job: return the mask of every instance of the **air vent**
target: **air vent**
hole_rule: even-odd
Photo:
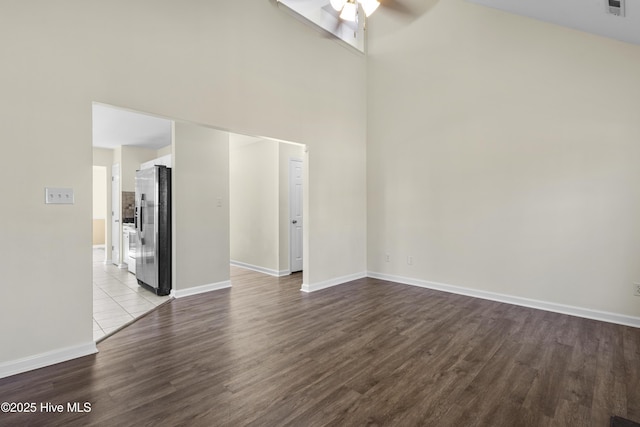
[[[606,0],[607,4],[607,12],[610,14],[622,17],[626,16],[625,15],[625,8],[624,1],[626,0]]]

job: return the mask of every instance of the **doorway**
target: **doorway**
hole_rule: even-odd
[[[120,254],[120,245],[121,241],[120,237],[121,233],[120,212],[120,200],[121,196],[120,183],[120,165],[116,163],[112,165],[111,170],[112,170],[111,191],[111,206],[112,206],[110,218],[111,218],[111,259],[113,263],[119,267],[122,267],[122,262]]]
[[[118,266],[126,263],[122,255],[129,252],[121,244],[112,244],[111,239],[125,241],[122,224],[127,221],[125,194],[136,169],[151,158],[172,155],[180,158],[183,163],[177,166],[186,172],[195,163],[199,163],[198,158],[191,158],[203,141],[191,140],[202,133],[197,130],[208,127],[165,119],[94,103],[94,160],[101,157],[99,162],[107,166],[110,196],[112,192],[112,165],[119,164],[120,190],[113,202],[109,196],[109,216],[115,205],[120,217],[119,225],[109,226],[107,247],[114,246],[118,253],[116,257],[108,256],[111,262],[105,266],[94,262],[94,336],[107,336],[169,299],[149,301],[153,294],[144,294],[138,284],[135,275]],[[259,221],[268,225],[263,227],[246,215],[257,210],[246,208],[234,213],[233,220],[226,220],[216,232],[221,239],[231,230],[236,219],[244,219],[243,224],[254,230],[267,230],[271,238],[268,242],[264,239],[250,240],[274,262],[266,267],[270,276],[287,276],[291,289],[300,289],[302,284],[302,273],[291,274],[290,253],[289,158],[305,159],[306,155],[304,145],[263,138],[244,137],[271,144],[269,154],[262,159],[269,159],[269,178],[263,181],[270,184],[271,197],[267,208],[258,210],[263,214]],[[174,288],[176,298],[210,290],[219,283],[206,283],[201,274],[193,269],[180,267],[188,264],[195,254],[209,253],[208,246],[195,246],[177,252],[174,245],[173,254],[179,253],[182,261],[174,261]],[[157,143],[167,136],[169,144],[160,148],[137,147],[134,142],[126,143],[126,129],[132,126],[130,114],[165,121],[167,132],[157,132],[153,140]],[[174,242],[186,242],[202,233],[192,233],[196,221],[188,221],[189,217],[202,210],[189,209],[185,204],[197,204],[203,201],[183,197],[187,192],[176,193],[174,188],[174,207],[180,215],[174,212]],[[97,134],[110,134],[105,122],[118,129],[118,133],[111,140],[123,145],[108,147],[95,145]],[[212,181],[205,178],[192,183],[188,188],[188,195],[203,192],[209,200],[212,196],[209,191]],[[222,212],[237,199],[232,196],[228,206],[225,202],[226,197],[218,197],[212,205],[215,212]],[[257,190],[250,197],[255,200],[263,200],[270,192]],[[234,133],[208,128],[229,137],[226,143],[230,149]],[[255,175],[256,169],[245,165],[242,170],[245,177]],[[229,258],[219,270],[229,277]],[[224,154],[225,165],[220,165],[223,171],[231,161],[231,156]],[[96,107],[111,120],[100,120],[100,111],[96,112]],[[222,250],[232,251],[228,239]],[[192,167],[192,172],[197,169],[201,175],[206,169]],[[275,280],[284,287],[285,278]],[[131,309],[126,316],[119,309]],[[185,182],[186,175],[182,173],[180,182]],[[259,266],[260,262],[253,261],[252,266]],[[210,153],[205,149],[203,153],[207,157]],[[302,260],[302,253],[298,252],[298,259]],[[141,139],[139,131],[137,139]]]
[[[106,222],[108,221],[107,214],[108,210],[107,195],[108,188],[107,181],[107,172],[106,167],[100,166],[93,166],[93,213],[92,232],[92,243],[94,249],[102,249],[106,254],[107,230],[108,228]]]
[[[94,213],[94,222],[97,215],[105,218],[104,247],[93,247],[93,332],[95,341],[101,340],[167,301],[170,297],[159,297],[138,285],[136,276],[131,272],[130,229],[134,219],[134,202],[135,172],[143,166],[144,162],[156,160],[172,149],[171,121],[110,106],[94,103],[92,107],[93,127],[93,138],[92,143],[94,169],[102,169],[106,175],[104,183],[96,185],[95,178],[93,191],[94,207],[101,212]]]
[[[302,215],[304,178],[303,171],[304,145],[262,138],[248,137],[243,135],[231,134],[229,154],[230,192],[230,257],[232,266],[239,267],[278,277],[287,276],[294,272],[302,272],[303,254],[303,220]]]
[[[291,273],[303,271],[303,229],[304,225],[303,218],[303,188],[304,172],[303,160],[300,158],[289,158],[289,243],[289,264]]]

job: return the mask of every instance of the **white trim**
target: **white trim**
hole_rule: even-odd
[[[364,18],[355,23],[351,22],[343,22],[333,15],[322,10],[327,3],[326,1],[312,0],[303,1],[289,0],[276,0],[275,4],[293,18],[309,26],[314,30],[324,34],[329,34],[331,39],[337,42],[351,51],[361,55],[365,55],[365,33]]]
[[[103,249],[105,248],[105,244],[100,244],[96,245],[93,245],[93,249]]]
[[[0,378],[3,378],[52,365],[85,356],[97,353],[98,351],[94,341],[72,347],[68,347],[39,354],[11,361],[0,363]]]
[[[308,293],[314,292],[320,290],[339,285],[352,281],[367,277],[366,272],[362,272],[353,274],[335,278],[313,284],[302,284],[301,291]]]
[[[591,319],[633,327],[640,328],[640,317],[631,316],[615,313],[579,307],[509,295],[498,293],[467,288],[440,283],[374,272],[367,272],[368,277],[414,286],[442,291],[457,294],[505,303],[537,309]]]
[[[116,264],[118,265],[116,266],[120,269],[128,269],[128,265],[125,263]]]
[[[227,288],[231,288],[231,280],[226,281],[198,286],[185,289],[172,290],[170,295],[177,299],[185,297],[204,293]]]
[[[278,277],[286,276],[291,274],[290,270],[283,270],[279,271],[242,262],[233,260],[231,259],[230,264],[237,267],[243,268],[262,273],[266,274],[271,276]]]
[[[113,264],[112,259],[108,258],[110,259],[105,259],[104,264],[110,265]]]

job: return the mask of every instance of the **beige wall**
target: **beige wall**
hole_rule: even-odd
[[[195,125],[176,122],[174,126],[173,162],[172,175],[172,243],[173,247],[172,282],[174,292],[183,292],[190,288],[221,283],[229,280],[229,133]]]
[[[392,21],[371,21],[368,67],[368,267],[370,271],[632,316],[640,316],[640,299],[632,296],[632,283],[640,281],[640,119],[640,47],[492,10],[457,0],[440,2],[412,25],[399,30]],[[407,265],[407,256],[413,256],[413,265]]]
[[[111,172],[110,167],[113,162],[114,156],[114,149],[109,149],[96,147],[92,147],[92,151],[93,165],[98,166],[108,167],[107,173],[109,176]]]
[[[161,157],[172,154],[172,145],[169,145],[165,147],[157,150],[156,151],[156,158]]]
[[[94,147],[92,149],[92,164],[96,167],[103,167],[104,169],[106,182],[105,195],[106,204],[105,208],[105,212],[103,216],[104,220],[104,243],[106,250],[105,252],[106,262],[111,262],[111,251],[107,248],[110,248],[112,239],[111,234],[111,215],[110,217],[112,203],[111,196],[111,183],[112,171],[111,167],[114,161],[114,150]],[[101,191],[95,189],[95,180],[93,183],[93,194],[92,198],[95,202],[96,195],[96,191]],[[94,237],[93,240],[94,244],[99,244]],[[96,226],[95,224],[92,227],[95,234]]]
[[[105,245],[105,219],[93,219],[92,230],[92,243],[94,246],[99,245]]]
[[[140,169],[140,165],[145,162],[158,158],[156,150],[146,148],[130,146],[121,146],[121,191],[131,192],[135,191],[135,179],[136,171]]]
[[[232,144],[229,157],[230,179],[230,231],[231,235],[230,246],[231,260],[274,271],[278,271],[278,245],[279,227],[278,220],[279,210],[278,199],[279,195],[278,182],[278,142],[265,140],[239,146]]]
[[[21,326],[4,332],[0,368],[33,356],[45,360],[87,349],[92,340],[91,251],[92,184],[91,105],[93,101],[247,134],[274,137],[308,144],[311,194],[308,225],[311,259],[305,270],[305,282],[312,284],[366,270],[365,117],[365,57],[327,39],[266,1],[203,2],[188,0],[180,2],[130,1],[90,2],[78,0],[20,2],[4,1],[0,22],[0,49],[10,60],[0,68],[0,114],[3,118],[0,140],[13,142],[3,152],[11,161],[2,170],[12,180],[0,180],[0,189],[7,199],[20,201],[21,216],[0,215],[0,239],[17,243],[0,250],[0,269],[4,272],[5,296],[0,303],[0,322]],[[42,193],[45,186],[70,187],[75,190],[76,204],[68,206],[44,205]],[[337,96],[350,102],[336,102]],[[352,214],[344,219],[345,208]],[[338,71],[342,79],[333,78]]]

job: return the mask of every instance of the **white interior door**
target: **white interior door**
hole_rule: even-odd
[[[120,235],[121,237],[120,222],[120,164],[112,164],[112,181],[111,185],[112,201],[111,224],[112,243],[111,252],[111,259],[113,264],[120,265]]]
[[[290,257],[290,272],[302,271],[303,267],[303,175],[303,164],[302,160],[296,159],[289,159],[289,190],[290,230],[290,243],[289,247]]]

